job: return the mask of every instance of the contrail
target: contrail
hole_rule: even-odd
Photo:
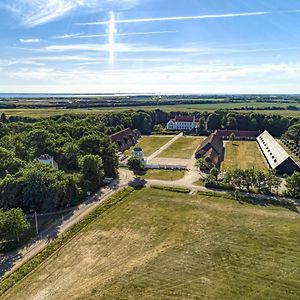
[[[165,21],[186,20],[200,19],[221,18],[239,17],[250,16],[256,16],[263,15],[272,14],[272,12],[250,12],[248,13],[243,13],[221,14],[209,15],[187,16],[168,17],[156,18],[149,18],[133,19],[115,20],[115,23],[119,24],[128,23],[137,23],[150,22]],[[80,23],[76,23],[73,25],[106,25],[110,23],[110,21],[99,21],[101,22]]]
[[[168,30],[164,31],[156,31],[138,32],[120,33],[115,32],[115,36],[128,36],[145,35],[149,35],[162,34],[175,33],[179,33],[177,32],[179,31],[175,30],[170,31],[172,30],[167,31]],[[85,38],[102,37],[106,37],[110,34],[96,34],[92,35],[78,35],[71,37],[76,39],[81,38]]]
[[[115,25],[115,17],[114,12],[110,12],[110,20],[108,24],[109,26],[109,62],[110,64],[114,64],[114,57],[115,39],[116,28]]]
[[[253,12],[241,13],[219,14],[206,15],[190,16],[165,17],[157,18],[149,18],[131,19],[115,20],[114,22],[115,24],[134,23],[155,22],[162,21],[166,21],[187,20],[206,19],[223,18],[242,17],[253,16],[257,16],[274,14],[291,13],[299,13],[300,11],[300,10],[288,10],[286,11],[278,11],[274,12],[268,11]],[[106,25],[110,23],[110,21],[102,21],[98,22],[78,23],[73,24],[78,26],[83,25]]]

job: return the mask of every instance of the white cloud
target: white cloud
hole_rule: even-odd
[[[83,66],[69,70],[54,68],[17,68],[6,73],[15,84],[15,79],[18,79],[19,85],[25,87],[25,90],[20,90],[20,87],[16,87],[18,91],[30,91],[30,88],[37,92],[41,91],[46,92],[77,92],[82,93],[87,92],[91,93],[102,92],[112,92],[175,93],[287,93],[298,93],[300,92],[298,83],[300,79],[300,62],[280,64],[231,65],[225,64],[181,65],[167,64],[162,67],[155,67],[137,70],[138,69],[89,69],[88,66]]]
[[[237,13],[221,14],[204,15],[190,16],[179,16],[169,17],[149,18],[131,19],[115,20],[116,25],[117,24],[130,23],[135,23],[156,22],[169,21],[188,20],[209,19],[224,18],[245,17],[254,16],[258,16],[274,14],[280,14],[287,13],[285,14],[295,13],[299,13],[300,11],[298,10],[290,10],[288,11],[276,11],[274,12],[270,11],[248,12]],[[109,24],[109,21],[98,21],[100,22],[94,22],[76,23],[73,25],[105,25]]]
[[[38,43],[42,40],[35,38],[31,38],[33,39],[20,39],[18,40],[22,43]]]
[[[79,8],[82,9],[93,9],[97,8],[99,10],[118,8],[119,9],[126,9],[137,5],[139,0],[4,0],[0,5],[2,7],[6,9],[16,16],[25,26],[32,27],[46,23],[51,22],[60,18],[64,16],[74,10]]]

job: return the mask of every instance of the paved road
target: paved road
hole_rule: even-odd
[[[113,194],[120,189],[128,185],[129,182],[134,178],[131,172],[125,169],[119,169],[119,179],[111,183],[110,186],[102,189],[76,208],[66,216],[64,221],[62,220],[54,224],[46,230],[40,233],[35,239],[31,241],[19,250],[9,254],[10,255],[0,255],[0,277],[11,272],[45,248],[50,241],[70,228],[82,219]]]

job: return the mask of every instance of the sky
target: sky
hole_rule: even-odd
[[[170,93],[175,94],[199,93],[203,94],[244,93],[300,93],[300,0],[294,0],[149,0],[0,0],[0,93]]]

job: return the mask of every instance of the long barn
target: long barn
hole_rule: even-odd
[[[296,171],[300,171],[300,167],[297,164],[283,148],[274,138],[268,131],[264,131],[262,134],[257,137],[257,141],[270,167],[278,171],[278,173],[285,174],[283,173],[291,174]]]

